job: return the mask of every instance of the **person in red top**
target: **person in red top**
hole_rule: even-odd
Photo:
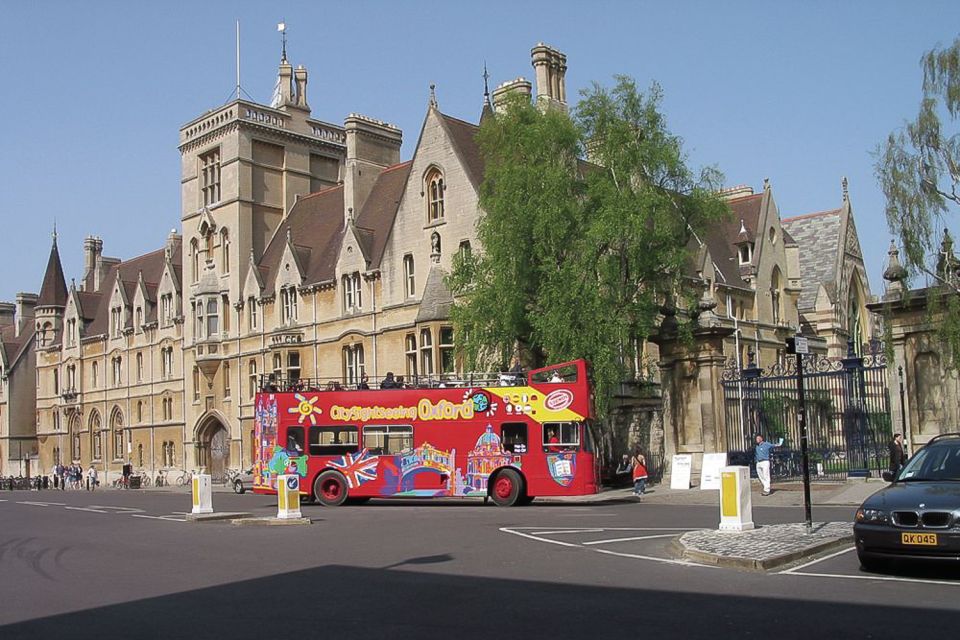
[[[639,447],[635,452],[631,461],[633,466],[632,473],[634,484],[634,495],[640,497],[644,495],[645,491],[645,487],[648,475],[645,458]]]

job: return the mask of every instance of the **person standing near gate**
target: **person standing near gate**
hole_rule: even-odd
[[[905,453],[903,447],[903,437],[901,433],[895,433],[888,446],[890,459],[889,466],[889,470],[896,476],[904,465],[906,461]]]
[[[756,439],[755,456],[757,476],[761,483],[762,487],[762,496],[769,496],[771,492],[770,455],[773,448],[783,445],[783,438],[780,438],[777,444],[770,443],[765,441],[763,435],[757,434]]]

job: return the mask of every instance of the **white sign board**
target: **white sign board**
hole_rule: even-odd
[[[804,337],[797,336],[795,339],[795,353],[803,355],[809,355],[809,351],[808,338]]]
[[[690,485],[692,462],[692,455],[688,454],[680,454],[672,456],[671,473],[671,483],[670,488],[675,489],[688,490]]]
[[[700,486],[700,490],[720,490],[720,470],[727,465],[727,453],[706,453],[703,457]]]

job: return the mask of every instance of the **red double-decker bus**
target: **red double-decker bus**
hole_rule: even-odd
[[[301,379],[289,382],[266,378],[256,398],[254,492],[275,494],[278,475],[299,474],[302,494],[327,506],[364,502],[372,498],[449,497],[488,497],[501,506],[529,504],[536,496],[586,495],[598,492],[598,472],[592,435],[593,406],[587,362],[578,360],[516,375],[504,373],[486,380],[448,381],[424,388],[341,389],[340,385]]]

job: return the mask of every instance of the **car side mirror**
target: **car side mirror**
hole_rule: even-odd
[[[887,482],[894,482],[895,477],[894,473],[888,470],[884,470],[881,475],[882,479]]]

